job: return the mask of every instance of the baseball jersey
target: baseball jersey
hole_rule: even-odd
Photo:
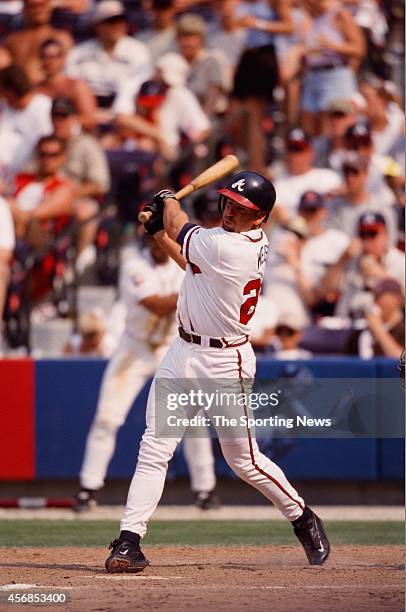
[[[126,317],[124,333],[133,340],[149,344],[150,348],[154,349],[170,343],[177,332],[177,327],[174,312],[164,316],[158,316],[139,303],[144,299],[152,295],[165,296],[177,293],[183,279],[184,272],[172,259],[163,264],[156,264],[146,250],[142,256],[138,256],[125,262],[120,279],[120,292],[126,308]]]
[[[255,312],[264,274],[265,261],[268,249],[268,240],[261,228],[241,233],[229,232],[220,227],[205,229],[196,225],[186,224],[176,240],[182,245],[182,253],[188,263],[184,279],[179,294],[177,310],[178,323],[186,330],[217,338],[237,338],[250,333],[251,320]]]

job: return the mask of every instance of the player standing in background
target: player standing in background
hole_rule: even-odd
[[[126,307],[126,318],[125,327],[117,348],[104,373],[96,413],[86,443],[85,453],[80,475],[80,490],[77,496],[75,510],[81,513],[96,506],[95,493],[103,487],[108,467],[114,453],[118,430],[123,424],[136,397],[150,377],[154,375],[176,332],[175,312],[179,288],[185,274],[179,265],[185,265],[181,259],[176,264],[154,239],[148,238],[147,247],[141,256],[128,260],[124,265],[120,285],[120,291]],[[197,506],[204,510],[218,507],[219,503],[214,491],[216,483],[211,439],[207,434],[196,437],[185,438],[184,452],[191,478],[191,487],[194,492]]]
[[[275,188],[269,180],[254,172],[243,172],[234,176],[224,189],[220,190],[219,206],[222,216],[222,227],[206,229],[191,223],[173,194],[168,189],[159,192],[147,208],[154,214],[145,227],[159,241],[176,239],[187,262],[185,278],[180,289],[177,307],[179,333],[166,354],[153,381],[148,400],[146,419],[147,427],[141,443],[136,470],[130,488],[119,537],[110,544],[111,553],[104,564],[109,573],[142,571],[149,563],[140,549],[140,540],[146,534],[147,524],[161,497],[168,462],[182,436],[168,438],[155,436],[157,384],[159,380],[174,381],[190,378],[207,380],[228,379],[244,390],[244,385],[255,376],[255,356],[249,340],[250,320],[254,314],[263,278],[268,242],[260,225],[268,219],[276,200]],[[322,565],[330,553],[330,546],[321,521],[305,504],[278,466],[260,452],[252,432],[248,426],[243,432],[219,437],[225,459],[238,476],[256,488],[278,508],[293,525],[295,533],[302,544],[310,564]],[[235,418],[247,413],[247,406],[233,406]],[[172,241],[174,257],[179,257],[179,247]]]

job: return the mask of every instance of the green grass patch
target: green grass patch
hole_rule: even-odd
[[[277,521],[202,521],[152,521],[145,541],[145,545],[165,545],[176,546],[187,545],[226,546],[290,545],[297,542],[289,522]],[[0,545],[9,547],[32,546],[54,547],[59,546],[105,546],[119,534],[119,522],[102,520],[87,521],[79,520],[68,521],[24,520],[11,521],[4,520],[0,522]],[[332,521],[325,524],[332,544],[345,544],[369,546],[374,545],[402,545],[404,541],[404,523],[392,521],[384,522],[366,522],[356,521],[348,522]]]

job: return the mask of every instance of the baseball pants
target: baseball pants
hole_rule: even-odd
[[[103,487],[108,467],[115,451],[116,439],[118,431],[125,421],[135,398],[148,380],[156,372],[160,355],[153,353],[145,346],[134,342],[130,337],[123,336],[116,351],[109,362],[104,373],[96,413],[87,438],[84,457],[80,474],[81,487],[96,491]],[[203,436],[197,437],[185,438],[184,451],[190,475],[192,491],[212,491],[216,484],[211,437]],[[160,354],[165,353],[166,347]]]
[[[121,530],[127,530],[145,536],[148,522],[162,495],[168,463],[184,433],[179,431],[176,437],[158,437],[155,432],[160,416],[156,414],[156,395],[160,380],[175,381],[187,379],[212,381],[230,379],[241,381],[254,378],[255,370],[255,355],[249,342],[238,348],[216,349],[187,343],[178,337],[172,344],[165,356],[156,374],[149,394],[146,417],[147,425],[141,444],[135,473],[130,486],[127,503],[121,523]],[[256,488],[279,509],[288,520],[293,521],[302,515],[305,503],[288,481],[280,468],[259,451],[253,432],[247,427],[244,432],[239,428],[235,438],[217,428],[223,455],[228,464],[239,477]],[[243,411],[243,406],[237,409]]]

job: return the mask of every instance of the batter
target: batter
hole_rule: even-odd
[[[172,438],[156,437],[155,432],[155,387],[160,379],[174,381],[188,378],[209,380],[226,379],[244,386],[244,381],[253,380],[255,373],[255,356],[249,340],[250,322],[254,315],[264,273],[268,242],[261,226],[272,211],[276,198],[274,186],[269,180],[254,172],[243,172],[234,176],[224,189],[220,190],[219,207],[222,217],[222,227],[207,229],[192,224],[169,189],[159,192],[147,208],[154,215],[145,228],[159,240],[167,240],[168,253],[179,259],[179,253],[172,241],[176,240],[187,263],[185,277],[180,289],[177,307],[179,334],[170,347],[157,372],[150,390],[146,416],[147,426],[141,443],[136,470],[131,484],[118,538],[110,544],[111,553],[104,564],[109,573],[142,571],[149,563],[140,549],[140,541],[146,532],[148,522],[161,497],[168,463],[182,436]],[[256,488],[279,509],[286,519],[290,521],[311,565],[323,565],[331,551],[321,519],[308,507],[277,465],[259,451],[253,432],[248,427],[242,436],[224,436],[218,431],[222,451],[227,462],[239,477]]]

